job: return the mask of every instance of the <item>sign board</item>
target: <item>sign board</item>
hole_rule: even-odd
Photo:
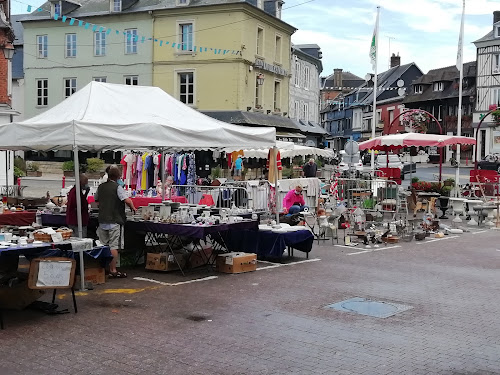
[[[49,257],[45,258],[41,258],[33,259],[30,264],[30,270],[28,280],[28,287],[31,289],[68,289],[73,287],[75,277],[76,261],[73,259],[61,257]]]
[[[271,72],[277,75],[284,76],[288,76],[288,71],[279,66],[268,63],[261,59],[257,58],[255,61],[254,66],[263,70]]]
[[[500,131],[492,131],[492,139],[493,145],[492,143],[492,148],[494,152],[500,152]]]
[[[354,155],[358,153],[359,151],[359,145],[357,142],[350,140],[346,142],[344,149],[347,155]]]

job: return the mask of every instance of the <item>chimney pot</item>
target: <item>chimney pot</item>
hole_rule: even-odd
[[[396,67],[401,65],[401,58],[398,52],[398,55],[396,55],[393,53],[391,57],[390,66],[391,68]]]

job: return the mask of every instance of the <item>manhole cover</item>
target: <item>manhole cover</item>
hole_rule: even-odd
[[[197,322],[209,320],[207,316],[197,315],[191,315],[186,317],[188,318],[186,319],[191,320]]]
[[[325,306],[326,309],[332,309],[345,312],[352,312],[364,315],[380,318],[386,318],[413,308],[412,306],[393,303],[392,302],[378,301],[374,301],[364,298],[357,297],[346,300]]]

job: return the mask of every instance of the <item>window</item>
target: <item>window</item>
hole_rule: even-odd
[[[298,120],[300,119],[300,105],[299,101],[295,101],[294,106],[294,110],[295,110],[294,114],[294,118]]]
[[[189,5],[189,0],[177,0],[177,6],[182,6]]]
[[[36,81],[37,93],[37,106],[47,106],[48,104],[48,79],[37,79]]]
[[[40,58],[47,58],[48,56],[48,36],[46,35],[38,35],[37,38],[37,57]]]
[[[58,15],[60,16],[62,11],[61,2],[56,2],[52,4],[53,6],[53,12],[52,17],[57,14]]]
[[[97,56],[105,56],[106,54],[106,35],[105,31],[99,31],[94,33],[94,55]]]
[[[256,51],[257,55],[263,55],[263,43],[264,33],[264,29],[260,27],[258,27],[257,30],[257,49]]]
[[[299,87],[300,85],[300,77],[301,67],[300,62],[296,61],[295,64],[295,86]]]
[[[495,31],[494,34],[495,38],[500,38],[500,25],[496,25],[495,27]]]
[[[500,88],[493,88],[492,91],[492,104],[497,104],[495,105],[500,106]]]
[[[389,119],[389,124],[393,124],[392,123],[394,119],[394,110],[390,110],[388,111]]]
[[[274,97],[273,95],[274,111],[277,112],[281,112],[281,85],[280,81],[275,81],[274,84]]]
[[[302,119],[306,121],[308,120],[309,112],[309,108],[308,103],[303,103],[302,112],[301,120]]]
[[[194,72],[179,72],[178,75],[178,84],[179,100],[183,103],[189,105],[195,105],[194,94]]]
[[[435,82],[433,86],[433,91],[443,91],[444,87],[444,83],[442,82]]]
[[[500,54],[494,54],[493,56],[493,60],[492,73],[495,74],[500,74]]]
[[[443,107],[444,106],[440,105],[438,107],[437,119],[438,121],[442,121],[442,117]]]
[[[279,63],[281,62],[282,48],[282,40],[281,36],[277,35],[276,34],[275,43],[275,59],[274,61]]]
[[[122,8],[122,1],[120,0],[112,0],[112,11],[115,12],[121,12]]]
[[[107,81],[107,77],[95,77],[94,76],[93,81],[106,83]]]
[[[191,23],[182,23],[180,24],[179,25],[179,42],[181,45],[181,50],[184,51],[193,51],[193,24]]]
[[[137,54],[137,29],[128,29],[126,30],[125,31],[125,54]]]
[[[138,76],[125,76],[125,84],[128,85],[138,85]]]
[[[257,7],[261,9],[263,9],[263,1],[265,0],[257,0]]]
[[[256,78],[255,85],[256,83],[255,100],[255,108],[259,109],[262,108],[262,85],[259,84],[259,77],[260,73],[257,73]]]
[[[77,79],[75,78],[65,78],[64,81],[64,86],[65,98],[67,98],[76,92]]]
[[[421,85],[415,85],[414,88],[414,93],[417,94],[422,94],[423,90],[423,86]]]
[[[310,69],[307,65],[304,69],[304,87],[307,91],[310,87]]]
[[[66,36],[65,57],[68,58],[76,57],[76,34],[66,34]]]

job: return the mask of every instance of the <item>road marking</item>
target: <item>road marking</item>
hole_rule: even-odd
[[[356,246],[339,245],[334,245],[334,247],[339,247],[352,249],[358,247]]]
[[[316,259],[309,259],[301,261],[289,263],[283,263],[285,264],[268,262],[265,263],[270,263],[274,265],[258,268],[257,267],[257,271],[262,270],[264,270],[276,268],[287,266],[291,266],[299,264],[314,262],[322,260],[318,258],[314,258]]]
[[[488,230],[482,230],[484,231],[470,232],[473,234],[478,234],[488,232]]]
[[[145,281],[158,284],[165,286],[175,286],[193,283],[211,280],[216,279],[219,277],[217,276],[211,276],[203,278],[174,283],[169,283],[156,280],[147,278],[139,277],[134,277],[134,280],[143,281]]]
[[[400,244],[395,246],[393,246],[385,247],[385,246],[381,248],[370,249],[362,251],[351,253],[345,254],[348,255],[356,255],[360,254],[369,253],[373,252],[386,250],[396,248],[401,248]]]
[[[421,242],[417,242],[417,245],[427,244],[428,243],[444,240],[455,238],[461,237],[459,236],[448,236],[450,237],[438,238],[431,240]]]

